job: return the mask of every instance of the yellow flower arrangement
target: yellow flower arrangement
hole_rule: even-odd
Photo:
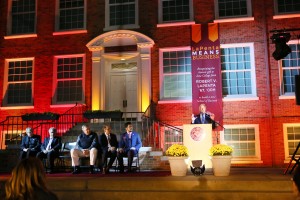
[[[233,149],[232,147],[224,144],[219,144],[212,146],[209,151],[209,155],[211,156],[226,155],[232,155]]]
[[[186,146],[179,144],[174,144],[168,148],[166,152],[166,155],[169,156],[179,157],[188,156],[188,148]]]

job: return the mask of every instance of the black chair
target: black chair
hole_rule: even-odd
[[[62,143],[62,147],[60,151],[58,159],[59,163],[59,168],[64,172],[66,172],[67,169],[71,169],[71,164],[67,165],[67,161],[71,162],[71,159],[70,150],[74,148],[76,144],[76,142],[64,142],[66,143]]]
[[[139,156],[140,158],[139,151],[133,158],[131,169],[135,171],[141,172],[140,171],[140,169]],[[123,157],[123,164],[125,169],[128,168],[128,157]],[[115,162],[116,163],[115,166],[115,170],[116,172],[119,171],[120,166],[119,165],[117,158]]]

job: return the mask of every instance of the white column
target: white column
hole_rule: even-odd
[[[141,66],[138,74],[138,78],[140,79],[141,86],[138,91],[141,98],[139,102],[139,107],[143,113],[143,111],[145,111],[150,104],[151,96],[151,49],[153,45],[154,44],[143,43],[139,43],[138,45],[137,43],[139,54],[140,52],[140,61],[141,59],[140,66]]]
[[[102,60],[101,62],[101,57],[103,49],[104,48],[101,47],[97,48],[90,49],[92,52],[92,75],[91,90],[92,100],[91,104],[92,106],[92,110],[99,110],[104,108],[104,103],[103,99],[104,95],[103,93],[105,92],[103,88],[104,87],[102,82],[104,81],[102,77],[103,77],[104,71],[103,67],[101,66]]]

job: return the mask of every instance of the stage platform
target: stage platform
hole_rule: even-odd
[[[145,171],[130,173],[119,174],[113,172],[107,175],[82,173],[78,175],[73,175],[69,173],[60,173],[47,175],[47,179],[49,186],[58,196],[62,200],[90,200],[94,199],[107,200],[131,199],[142,200],[183,200],[188,199],[211,200],[265,200],[269,199],[276,200],[290,200],[294,199],[292,191],[292,187],[291,174],[283,175],[284,169],[274,168],[236,168],[232,167],[230,176],[226,177],[215,177],[211,171],[206,171],[202,176],[194,176],[189,172],[187,176],[183,177],[172,177],[170,171]],[[2,186],[10,175],[2,174],[0,180]]]

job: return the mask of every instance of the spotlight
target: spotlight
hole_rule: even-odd
[[[291,37],[290,33],[283,32],[281,33],[276,33],[271,36],[272,43],[274,43],[276,48],[272,55],[275,60],[279,60],[287,56],[291,51],[290,47],[286,44],[290,39]]]

